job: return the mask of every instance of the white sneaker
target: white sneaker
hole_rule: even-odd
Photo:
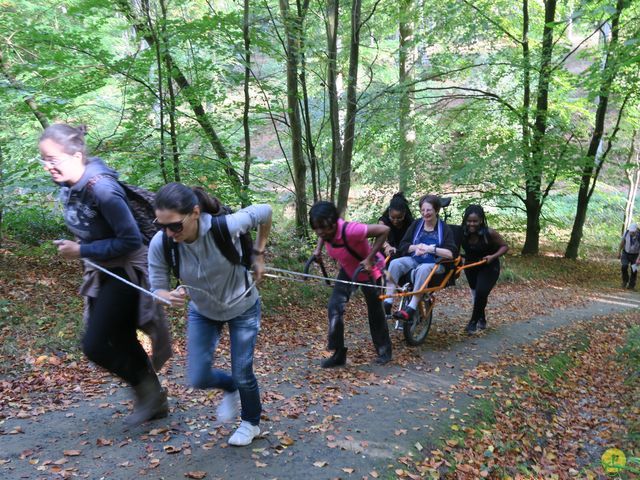
[[[229,445],[238,446],[244,446],[248,445],[252,442],[254,438],[260,434],[260,430],[258,426],[253,425],[247,421],[242,421],[240,425],[233,435],[229,438],[228,443]]]
[[[234,421],[237,417],[239,413],[239,406],[240,400],[239,391],[237,390],[233,392],[225,392],[221,402],[218,407],[216,413],[217,420],[224,423]]]

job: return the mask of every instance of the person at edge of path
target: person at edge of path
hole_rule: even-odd
[[[372,279],[378,285],[382,285],[382,269],[384,260],[378,252],[387,238],[389,227],[378,224],[364,224],[356,222],[346,222],[341,218],[335,205],[327,201],[318,201],[311,207],[309,214],[310,225],[319,238],[314,254],[319,262],[322,262],[322,248],[326,247],[328,255],[337,261],[340,267],[337,279],[344,281],[368,282]],[[321,368],[328,368],[345,365],[347,350],[344,343],[344,315],[346,305],[357,286],[336,282],[328,304],[328,350],[333,350],[332,356],[322,361]],[[376,363],[382,365],[388,363],[392,358],[392,346],[384,313],[379,298],[379,288],[360,286],[366,301],[370,331],[373,343],[377,352]],[[354,280],[353,276],[360,265],[367,273],[363,272]],[[376,238],[372,246],[368,243],[368,238]]]
[[[385,225],[390,229],[386,242],[382,245],[385,256],[389,256],[394,257],[397,253],[401,241],[413,221],[414,220],[408,203],[402,191],[394,194],[388,206],[382,215],[378,218],[378,223]]]
[[[471,318],[465,330],[469,335],[475,333],[477,329],[484,330],[487,326],[485,310],[490,292],[496,284],[500,273],[500,259],[508,250],[508,246],[500,234],[493,229],[488,227],[484,210],[480,205],[469,205],[463,214],[462,229],[463,233],[461,247],[465,254],[465,263],[469,264],[485,260],[485,264],[469,268],[464,270],[473,298],[473,309]]]
[[[56,241],[58,253],[68,259],[87,259],[136,284],[147,274],[147,247],[143,245],[142,237],[135,219],[128,205],[125,192],[116,179],[118,174],[98,158],[87,158],[85,140],[86,128],[55,124],[46,128],[39,141],[41,162],[55,183],[60,185],[66,225],[79,241],[61,240]],[[136,330],[139,318],[148,310],[141,309],[144,302],[138,290],[85,264],[80,292],[85,298],[85,330],[82,342],[83,351],[88,359],[127,382],[134,390],[135,402],[133,411],[125,420],[126,425],[133,426],[152,419],[166,417],[168,413],[167,395],[161,385],[150,360],[137,338]]]
[[[453,232],[447,224],[439,218],[439,212],[441,208],[441,202],[439,196],[427,194],[420,198],[419,203],[421,218],[414,221],[405,234],[399,248],[400,257],[391,261],[388,268],[387,285],[386,295],[392,295],[397,287],[398,282],[402,276],[414,270],[413,281],[414,288],[418,289],[422,286],[432,270],[438,267],[437,274],[445,271],[442,265],[435,266],[438,258],[453,259],[457,253]],[[393,313],[394,318],[402,320],[412,320],[423,294],[417,294],[412,296],[408,306],[403,310],[399,310]],[[387,298],[384,302],[385,315],[391,313],[393,298]]]
[[[244,265],[233,264],[222,254],[211,233],[212,216],[221,213],[221,205],[218,199],[209,195],[200,187],[191,188],[174,181],[162,187],[156,194],[155,201],[156,224],[162,231],[153,236],[149,251],[149,269],[152,292],[171,302],[173,306],[183,306],[189,297],[187,320],[187,371],[189,383],[199,389],[217,388],[225,391],[217,412],[218,421],[233,422],[238,414],[238,400],[241,405],[241,423],[227,442],[234,446],[248,446],[260,432],[259,424],[262,410],[259,387],[253,370],[254,352],[261,319],[261,307],[258,291]],[[246,207],[226,216],[226,223],[235,247],[241,253],[240,235],[257,228],[257,234],[253,251],[253,274],[257,283],[261,280],[264,272],[264,251],[272,225],[272,210],[269,205],[261,204]],[[179,255],[179,277],[184,286],[170,290],[170,267],[167,263],[163,243],[163,233],[177,242]],[[212,367],[215,351],[225,325],[229,328],[231,365],[231,375]]]
[[[634,290],[636,285],[638,265],[640,261],[639,255],[640,251],[640,234],[637,223],[631,223],[629,227],[623,236],[619,244],[618,251],[618,257],[621,262],[622,288]]]

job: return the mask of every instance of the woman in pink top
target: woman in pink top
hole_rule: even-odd
[[[381,268],[385,260],[377,253],[385,242],[390,228],[379,224],[365,224],[354,222],[346,222],[340,218],[336,206],[331,202],[321,201],[314,204],[309,213],[311,226],[319,238],[314,254],[320,263],[322,248],[326,245],[327,253],[338,262],[341,268],[337,280],[364,282],[372,278],[379,285],[383,284]],[[344,345],[344,313],[347,302],[357,286],[336,282],[328,306],[329,331],[328,336],[328,349],[334,351],[333,355],[322,362],[322,368],[327,368],[345,365],[347,349]],[[378,296],[380,289],[373,287],[361,287],[366,300],[370,330],[373,342],[377,352],[376,364],[386,364],[392,359],[392,348],[383,308]],[[361,273],[356,280],[352,278],[360,265],[369,273]],[[368,238],[375,238],[374,246],[369,245]]]

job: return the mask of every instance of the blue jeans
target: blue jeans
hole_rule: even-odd
[[[241,419],[255,425],[259,424],[261,409],[260,395],[257,380],[253,371],[254,350],[260,326],[261,310],[259,299],[253,306],[240,315],[226,322],[213,320],[203,316],[190,304],[188,310],[187,337],[187,370],[189,382],[193,387],[201,389],[212,388],[219,388],[229,392],[239,391],[241,403]],[[212,368],[215,352],[224,324],[228,325],[230,337],[231,363],[232,371],[231,376],[221,370]]]

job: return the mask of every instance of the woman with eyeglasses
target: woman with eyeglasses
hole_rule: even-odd
[[[377,223],[385,225],[390,229],[387,239],[383,246],[385,256],[395,257],[397,253],[402,239],[413,221],[413,217],[408,203],[402,191],[394,194],[387,208],[379,218]]]
[[[138,226],[127,203],[125,192],[117,180],[118,174],[99,159],[87,157],[85,140],[86,128],[56,123],[46,128],[39,141],[42,163],[54,182],[61,186],[61,197],[64,207],[65,224],[78,240],[56,240],[59,255],[69,259],[88,259],[123,278],[139,285],[147,275],[146,252]],[[138,290],[85,264],[81,293],[86,299],[85,330],[82,342],[83,352],[93,362],[119,377],[132,386],[136,399],[133,412],[124,420],[131,426],[156,418],[165,417],[168,413],[167,398],[147,354],[137,339],[136,330],[140,316],[146,312]]]
[[[202,188],[191,188],[179,183],[169,183],[158,191],[155,198],[156,225],[162,229],[151,241],[149,253],[149,268],[152,291],[178,307],[189,300],[187,318],[187,370],[189,382],[193,387],[203,389],[215,388],[224,390],[223,398],[217,410],[217,420],[226,422],[235,420],[238,413],[238,399],[241,405],[241,424],[227,442],[232,446],[248,446],[260,432],[259,425],[262,410],[258,383],[253,371],[254,352],[261,316],[259,295],[254,283],[247,284],[247,269],[241,264],[234,264],[223,255],[211,231],[213,220],[212,216],[222,214],[222,207],[217,198],[209,196]],[[260,281],[264,271],[264,251],[271,227],[272,209],[268,204],[249,206],[224,217],[236,250],[241,251],[239,236],[253,229],[258,229],[253,251],[253,274],[256,281]],[[215,351],[225,324],[230,332],[231,375],[212,367]],[[170,290],[170,267],[165,253],[164,234],[177,243],[179,258],[179,277],[183,286]]]

